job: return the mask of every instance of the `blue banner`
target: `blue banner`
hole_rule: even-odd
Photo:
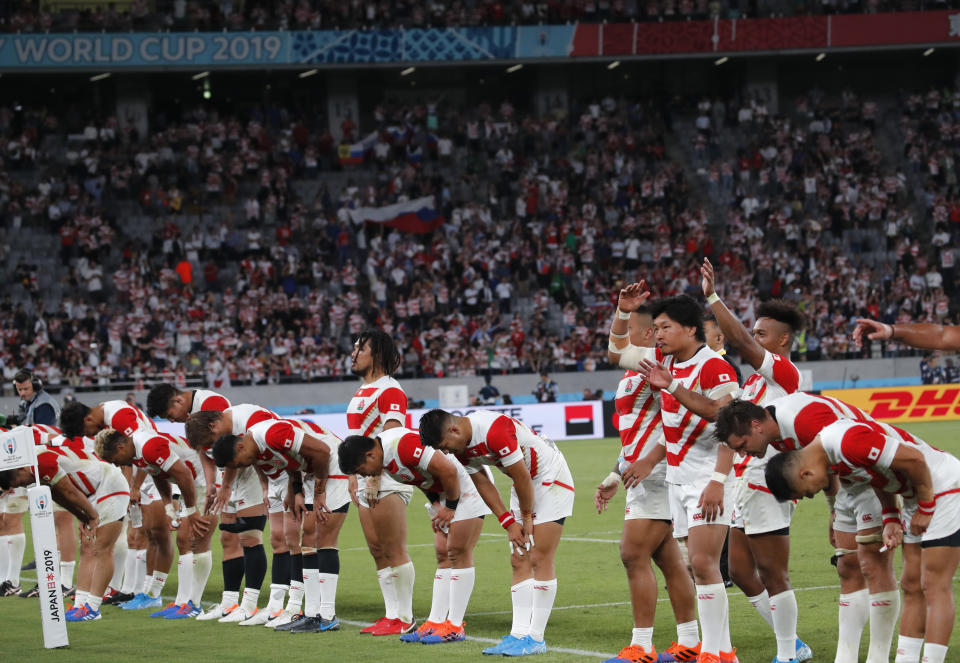
[[[406,63],[456,61],[507,61],[524,58],[565,58],[570,56],[575,26],[510,26],[434,29],[203,33],[101,33],[0,35],[0,71],[81,69],[103,71],[185,68],[190,69],[214,69],[224,67],[294,67],[317,65]]]

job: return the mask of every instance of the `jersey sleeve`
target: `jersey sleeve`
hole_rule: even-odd
[[[797,441],[801,446],[808,446],[818,434],[825,428],[838,420],[837,414],[826,404],[816,402],[803,407],[796,415],[794,419],[794,430]]]
[[[266,431],[264,435],[264,439],[266,446],[276,451],[285,452],[291,451],[295,453],[299,453],[303,439],[303,431],[287,422],[279,422],[270,426]]]
[[[434,449],[423,445],[418,435],[414,433],[409,433],[401,437],[397,445],[397,452],[400,462],[409,468],[426,471],[430,461],[435,453]]]
[[[118,410],[113,416],[109,424],[111,428],[123,434],[124,436],[129,437],[139,429],[139,420],[135,411],[130,408],[126,407]]]
[[[159,468],[167,473],[179,458],[170,448],[169,441],[161,437],[153,437],[143,445],[142,457],[146,462]]]
[[[38,471],[41,481],[49,485],[54,485],[67,475],[62,471],[59,466],[59,457],[57,453],[50,451],[45,451],[37,454],[37,465]]]
[[[641,360],[657,361],[661,361],[662,357],[657,348],[638,346],[630,344],[620,353],[619,366],[627,370],[638,371]]]
[[[380,395],[378,399],[378,408],[381,415],[381,423],[384,424],[388,421],[394,420],[400,422],[401,424],[405,423],[405,417],[407,409],[407,398],[404,392],[395,386],[384,390]]]
[[[507,416],[499,416],[490,427],[487,434],[486,445],[490,452],[495,453],[503,466],[510,466],[518,462],[522,462],[524,458],[516,434],[516,426]]]
[[[255,410],[250,416],[247,421],[246,425],[248,430],[253,426],[259,423],[273,419],[273,418],[268,412],[261,410]]]
[[[800,372],[794,364],[780,356],[765,350],[764,359],[758,371],[769,383],[774,383],[784,390],[787,395],[799,391],[800,381]]]
[[[717,400],[738,390],[739,386],[736,375],[730,365],[720,357],[714,357],[707,360],[700,371],[699,384],[701,393],[706,397]]]
[[[203,411],[223,411],[231,407],[230,403],[225,397],[218,395],[206,397],[201,404],[200,409]]]
[[[840,450],[845,461],[853,466],[868,468],[875,467],[889,470],[899,445],[897,440],[865,426],[858,425],[851,427],[844,432],[840,441]]]

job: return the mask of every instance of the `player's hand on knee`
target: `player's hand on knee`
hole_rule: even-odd
[[[712,522],[723,515],[724,509],[723,503],[724,495],[724,486],[718,482],[711,481],[703,491],[697,505],[701,510],[701,516],[707,522]]]
[[[933,514],[922,513],[918,511],[911,517],[910,528],[911,535],[920,535],[926,532],[930,524]]]

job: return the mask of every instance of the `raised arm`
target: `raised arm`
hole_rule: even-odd
[[[637,310],[649,298],[651,294],[646,285],[645,281],[629,285],[620,291],[617,308],[612,319],[609,335],[608,350],[608,361],[612,364],[627,368],[622,362],[626,353],[629,362],[629,351],[631,347],[629,336],[629,321],[631,313]]]
[[[864,334],[870,340],[898,340],[909,346],[922,349],[943,350],[960,350],[960,326],[947,326],[929,323],[914,323],[895,325],[888,324],[868,319],[858,319],[853,335],[854,340],[862,346]]]
[[[714,268],[706,257],[701,268],[703,294],[707,298],[707,303],[714,315],[719,326],[729,343],[737,350],[741,357],[755,369],[759,370],[765,356],[765,351],[753,337],[751,333],[742,323],[726,306],[716,293]]]

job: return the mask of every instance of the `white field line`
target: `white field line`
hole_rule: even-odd
[[[548,652],[554,652],[571,654],[596,658],[611,658],[616,654],[587,650],[556,647],[548,645]],[[497,639],[472,636],[467,636],[465,640],[487,644],[496,644],[501,641]],[[341,623],[362,627],[370,626],[371,622],[364,622],[340,619]]]

